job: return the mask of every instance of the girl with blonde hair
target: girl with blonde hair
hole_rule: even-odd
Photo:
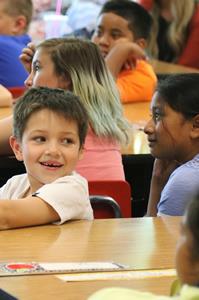
[[[192,0],[139,0],[138,2],[151,12],[154,21],[153,28],[151,32],[151,39],[149,45],[149,53],[154,58],[169,62],[185,65],[190,67],[199,68],[199,60],[198,56],[199,46],[199,6],[198,1]]]
[[[78,164],[76,170],[89,180],[124,180],[124,172],[121,158],[120,147],[128,141],[128,123],[123,116],[122,107],[116,85],[111,75],[107,69],[104,61],[96,45],[92,42],[75,39],[55,38],[44,41],[35,48],[31,43],[23,52],[21,59],[27,69],[32,71],[26,81],[26,86],[29,88],[39,86],[45,86],[55,88],[60,88],[72,91],[75,95],[79,96],[89,116],[89,129],[84,147],[84,155]]]

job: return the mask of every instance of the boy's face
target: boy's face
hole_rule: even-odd
[[[44,109],[32,114],[27,122],[22,138],[21,142],[19,142],[13,137],[11,137],[10,142],[17,159],[22,161],[23,159],[31,186],[31,192],[35,192],[40,187],[45,184],[50,183],[59,178],[70,174],[75,169],[76,165],[82,154],[82,149],[80,149],[80,142],[79,138],[78,127],[75,121],[66,120],[63,116],[47,109]]]
[[[54,64],[51,59],[50,55],[40,48],[40,49],[36,50],[36,51],[33,58],[31,72],[27,79],[26,78],[25,84],[28,88],[33,87],[41,86],[53,88],[57,88],[68,89],[69,81],[68,83],[67,79],[57,75],[55,72],[55,69]]]
[[[134,37],[132,32],[129,28],[128,26],[129,22],[125,19],[113,13],[105,13],[100,15],[97,21],[97,25],[96,29],[92,38],[92,41],[99,46],[100,49],[103,56],[106,57],[106,56],[109,52],[121,38],[125,38],[126,40],[131,42],[135,42]]]
[[[15,19],[14,17],[9,15],[5,12],[5,8],[6,2],[5,0],[0,0],[0,34],[3,35],[13,35],[14,33],[13,31],[15,27]]]

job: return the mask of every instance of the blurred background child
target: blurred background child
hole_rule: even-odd
[[[6,87],[19,87],[24,86],[24,81],[27,77],[28,73],[24,68],[19,59],[19,56],[22,50],[29,41],[30,43],[30,38],[27,34],[28,29],[32,16],[33,8],[31,0],[0,0],[0,12],[1,16],[0,31],[0,84]]]
[[[199,5],[198,1],[192,0],[139,0],[138,2],[151,12],[154,21],[152,30],[151,31],[151,37],[149,45],[149,52],[153,58],[157,58],[164,61],[171,62],[184,65],[195,68],[199,68],[199,59],[198,55],[199,49]]]
[[[156,76],[151,65],[145,60],[145,55],[144,50],[147,46],[147,43],[152,24],[152,20],[148,12],[143,7],[136,3],[129,0],[119,1],[121,0],[112,0],[114,1],[109,1],[104,4],[98,17],[96,29],[92,38],[92,41],[98,45],[108,67],[115,79],[120,93],[121,101],[124,103],[129,102],[150,101],[156,85]]]

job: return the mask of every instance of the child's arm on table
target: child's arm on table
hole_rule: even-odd
[[[60,220],[60,218],[56,211],[52,208],[49,204],[38,197],[29,196],[23,199],[13,200],[0,200],[0,230],[22,227],[52,223]]]

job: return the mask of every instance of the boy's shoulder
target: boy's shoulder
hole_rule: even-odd
[[[49,184],[52,184],[63,183],[68,182],[75,181],[83,183],[87,183],[87,182],[86,178],[85,178],[75,171],[74,171],[69,175],[68,175],[61,177],[57,178],[56,180]]]
[[[27,174],[19,174],[21,175],[16,175],[12,177],[7,181],[5,185],[0,188],[0,198],[3,199],[17,199],[21,197],[29,187],[30,186]]]
[[[0,35],[0,47],[3,47],[4,45],[8,46],[7,45],[15,46],[16,45],[20,45],[24,47],[28,43],[32,40],[31,39],[28,34],[24,34],[22,35],[15,36],[7,35]]]
[[[19,174],[21,175],[16,175],[12,177],[7,181],[5,185],[0,188],[0,199],[16,199],[23,198],[27,191],[30,187],[30,185],[27,174]],[[75,186],[82,186],[86,191],[88,188],[88,183],[86,179],[79,174],[73,171],[71,175],[64,176],[59,178],[48,184],[44,184],[39,190],[46,191],[51,190],[55,188],[57,188],[58,185],[62,184],[71,184]]]
[[[12,176],[10,179],[9,178],[6,184],[7,186],[7,184],[9,185],[16,184],[22,182],[24,183],[28,181],[28,177],[26,173],[21,174]]]

